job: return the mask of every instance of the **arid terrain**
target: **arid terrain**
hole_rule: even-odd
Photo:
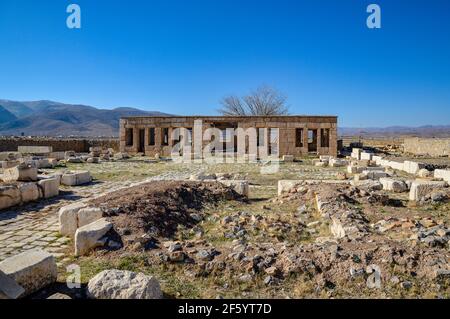
[[[278,172],[263,174],[260,169],[268,164],[181,164],[139,156],[130,158],[96,163],[72,163],[61,161],[55,168],[39,170],[41,174],[51,175],[60,170],[89,171],[93,179],[91,183],[79,186],[62,186],[59,196],[0,211],[0,260],[39,247],[57,256],[58,273],[56,282],[32,294],[32,298],[44,298],[59,292],[74,298],[85,298],[88,281],[102,271],[111,269],[131,271],[151,275],[157,279],[165,298],[448,298],[450,294],[449,278],[450,274],[449,230],[450,216],[449,189],[445,187],[416,201],[410,201],[407,189],[400,192],[384,190],[378,180],[347,172],[348,167],[333,167],[316,164],[320,161],[313,157],[299,158],[294,162],[280,162]],[[103,217],[112,226],[103,236],[103,244],[79,256],[74,255],[74,239],[60,234],[59,209],[82,200],[89,207],[100,209]],[[82,288],[69,290],[64,283],[71,273],[66,270],[69,265],[80,265]],[[408,181],[417,177],[397,170],[385,169],[391,178]],[[245,181],[249,185],[247,193],[218,181]],[[448,158],[430,159],[441,167],[450,167]],[[279,180],[297,181],[280,191]]]

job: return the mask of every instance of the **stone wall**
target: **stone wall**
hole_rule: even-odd
[[[404,152],[416,155],[443,156],[450,156],[450,138],[404,138]]]
[[[51,146],[54,152],[70,151],[70,150],[81,153],[89,152],[89,148],[98,146],[106,148],[112,148],[116,151],[119,151],[119,139],[75,139],[65,138],[61,139],[55,138],[43,138],[39,137],[33,138],[5,137],[0,137],[0,152],[17,151],[19,146]]]

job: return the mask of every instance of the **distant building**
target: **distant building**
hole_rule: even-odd
[[[308,154],[327,155],[337,156],[337,116],[188,116],[172,117],[149,116],[145,117],[125,117],[120,120],[120,150],[131,154],[142,153],[149,156],[159,155],[164,156],[170,156],[174,146],[181,141],[175,130],[182,127],[192,135],[187,143],[192,143],[194,132],[197,128],[200,120],[202,134],[209,128],[219,129],[221,133],[221,141],[224,150],[230,151],[230,142],[234,152],[241,153],[244,148],[248,152],[250,143],[256,143],[259,157],[262,151],[266,151],[270,154],[278,153],[280,157],[286,155],[300,156]],[[210,140],[203,140],[203,145],[208,144]],[[252,135],[250,128],[257,128]]]

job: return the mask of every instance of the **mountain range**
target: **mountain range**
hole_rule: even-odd
[[[90,106],[84,105],[68,104],[45,100],[26,102],[20,102],[0,99],[0,135],[9,136],[7,135],[46,136],[75,136],[104,137],[114,137],[118,136],[120,118],[127,116],[170,116],[169,114],[153,111],[145,111],[134,108],[129,108],[125,107],[112,109],[100,109]]]

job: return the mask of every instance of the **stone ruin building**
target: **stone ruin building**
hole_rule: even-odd
[[[270,148],[277,147],[279,157],[290,156],[300,156],[309,154],[337,156],[337,116],[175,116],[171,117],[165,116],[144,116],[142,117],[125,117],[120,120],[120,151],[132,154],[142,153],[148,156],[169,156],[174,145],[179,141],[179,137],[174,139],[173,131],[177,128],[183,128],[192,132],[194,125],[200,121],[203,132],[208,128],[219,128],[223,134],[221,140],[224,144],[223,149],[229,151],[230,147],[227,143],[234,142],[234,152],[238,154],[238,145],[245,142],[245,149],[247,153],[249,142],[257,143],[258,150],[265,147],[268,154],[277,154]],[[257,128],[257,136],[247,133],[247,128]],[[267,134],[268,143],[264,143],[259,134]],[[235,129],[233,136],[226,133],[227,129]],[[203,145],[211,142],[203,140]]]

